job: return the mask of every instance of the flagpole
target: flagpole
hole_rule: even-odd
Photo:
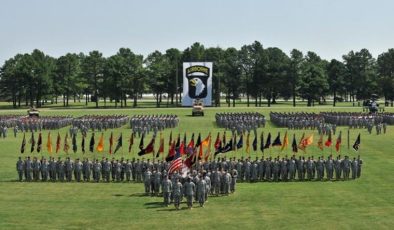
[[[358,153],[361,157],[361,147],[360,149],[361,144],[359,144],[359,146],[360,152]],[[361,140],[361,135],[360,138]],[[359,133],[359,135],[360,135],[360,134]]]
[[[262,157],[264,154],[264,132],[263,130],[262,133],[260,137],[260,143],[261,141],[260,145],[260,151],[262,149]],[[262,144],[263,146],[263,147],[261,147]]]
[[[164,151],[165,153],[164,148],[165,144],[164,143],[165,143],[163,139],[163,151],[162,153],[158,153],[162,155],[162,161],[164,161]]]
[[[347,137],[347,147],[349,151],[350,148],[350,128],[348,128]]]
[[[152,157],[152,164],[155,159],[155,149],[153,146]],[[155,135],[154,133],[153,136]],[[153,137],[152,136],[152,138],[153,138]],[[155,138],[155,137],[154,136],[154,138]]]

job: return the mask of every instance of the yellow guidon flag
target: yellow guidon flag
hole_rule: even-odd
[[[302,144],[304,150],[305,148],[313,143],[313,134],[310,135],[310,136],[304,139],[303,138]]]
[[[68,151],[70,147],[68,141],[68,133],[66,133],[64,140],[64,148],[63,146],[64,153],[65,151],[68,155]]]
[[[250,132],[248,132],[246,140],[246,153],[248,153],[249,155],[250,151]]]
[[[201,142],[199,148],[200,146],[199,151],[199,157],[202,158],[203,158],[203,147],[208,147],[208,146],[210,143],[211,133],[209,133],[207,137]]]
[[[283,143],[281,147],[281,151],[282,151],[286,148],[287,149],[289,143],[288,136],[288,134],[286,130],[284,137],[283,142]]]
[[[321,134],[319,139],[317,145],[319,148],[319,149],[323,151],[323,134]]]
[[[97,146],[96,149],[98,152],[102,152],[104,149],[104,140],[103,133],[102,133]]]
[[[52,153],[52,144],[50,132],[48,132],[47,147],[48,153]]]

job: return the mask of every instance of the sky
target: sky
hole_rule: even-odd
[[[69,52],[77,53],[98,50],[106,57],[115,54],[120,47],[126,47],[138,54],[147,55],[156,50],[163,52],[171,47],[183,50],[195,42],[200,42],[206,47],[239,48],[244,45],[259,41],[266,47],[278,47],[288,54],[294,47],[304,52],[313,51],[325,59],[329,60],[335,58],[341,60],[341,56],[352,50],[356,51],[366,47],[376,57],[394,46],[394,1],[388,0],[229,0],[77,0],[0,0],[0,64],[18,53],[29,53],[34,49],[39,49],[56,58]]]

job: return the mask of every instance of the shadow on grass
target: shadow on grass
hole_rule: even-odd
[[[163,202],[147,202],[149,203],[145,203],[144,206],[146,206],[147,209],[153,209],[160,208],[164,207],[164,206]]]
[[[146,197],[146,194],[144,193],[132,193],[134,194],[130,194],[129,197]]]
[[[169,208],[163,209],[159,209],[155,211],[161,212],[166,211],[166,212],[179,211],[184,211],[189,210],[188,207],[180,207],[180,208],[178,211],[173,205],[171,209],[170,207],[172,206],[167,207]]]

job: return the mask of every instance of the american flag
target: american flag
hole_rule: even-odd
[[[182,164],[182,160],[181,155],[179,151],[180,150],[177,150],[173,160],[172,161],[169,168],[168,174],[171,174],[177,170],[181,169]]]

